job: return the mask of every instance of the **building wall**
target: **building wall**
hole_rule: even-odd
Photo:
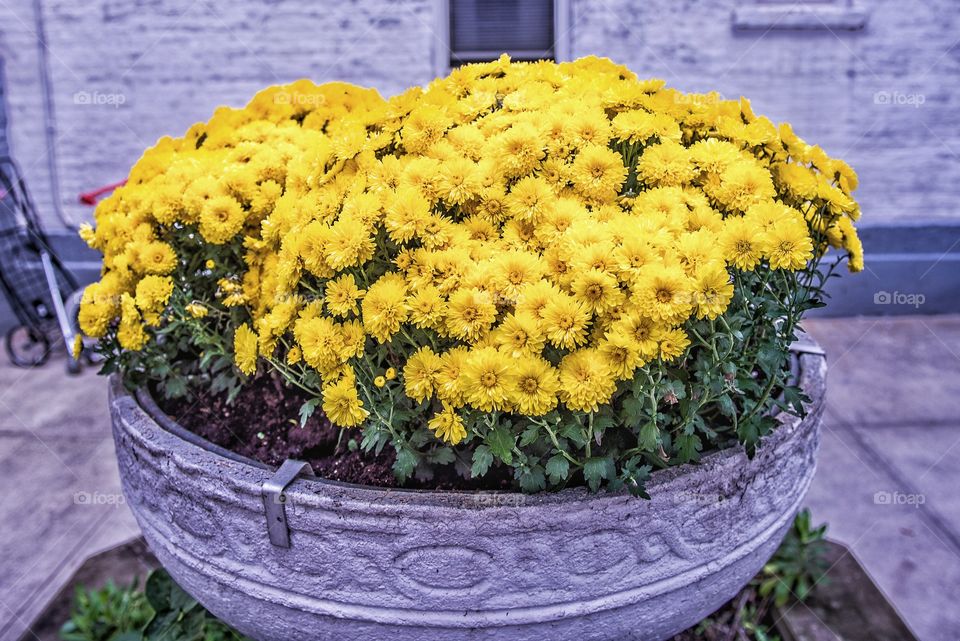
[[[825,28],[814,19],[810,30],[735,30],[732,12],[757,0],[570,0],[558,4],[568,12],[569,32],[558,34],[574,57],[589,54],[607,55],[645,76],[660,76],[684,91],[719,90],[725,97],[750,96],[757,112],[792,122],[800,135],[850,162],[862,175],[860,194],[867,224],[960,220],[960,140],[958,15],[955,0],[857,0],[869,15],[866,27],[856,31]],[[387,95],[434,76],[434,57],[445,50],[437,15],[443,0],[364,0],[325,2],[237,0],[217,3],[188,0],[37,0],[47,41],[61,205],[69,219],[83,220],[91,211],[75,203],[77,193],[121,179],[140,153],[161,135],[182,133],[193,121],[207,118],[218,104],[241,105],[260,87],[307,76],[318,81],[341,79],[374,86]],[[6,60],[13,152],[23,166],[46,221],[55,225],[43,131],[43,104],[33,0],[9,0],[0,4],[0,53]],[[846,4],[848,0],[816,0],[815,6]]]

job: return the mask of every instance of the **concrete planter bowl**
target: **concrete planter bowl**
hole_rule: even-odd
[[[290,547],[276,547],[268,537],[261,486],[274,472],[193,437],[164,417],[148,397],[128,394],[115,376],[110,397],[114,435],[124,493],[152,550],[178,583],[220,618],[258,640],[530,640],[662,640],[698,622],[736,594],[772,555],[797,511],[814,473],[827,365],[822,355],[807,353],[798,357],[801,385],[812,400],[806,419],[780,414],[780,427],[766,439],[752,461],[737,447],[707,455],[700,464],[655,472],[649,483],[650,501],[617,494],[589,494],[580,488],[539,495],[388,490],[300,477],[286,491]]]

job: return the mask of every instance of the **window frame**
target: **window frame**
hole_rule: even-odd
[[[434,29],[435,41],[433,49],[433,61],[434,73],[438,78],[447,75],[451,69],[452,47],[450,31],[450,0],[434,0],[434,14],[435,22]],[[571,5],[570,0],[553,0],[553,47],[554,57],[557,62],[571,60],[571,21],[570,17]]]

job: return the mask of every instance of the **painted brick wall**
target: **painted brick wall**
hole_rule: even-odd
[[[793,123],[800,135],[849,160],[863,177],[860,196],[869,222],[960,221],[960,107],[960,51],[955,0],[859,0],[871,15],[864,31],[734,31],[731,13],[746,0],[570,0],[570,49],[573,55],[605,54],[645,75],[665,77],[671,85],[694,91],[718,90],[727,97],[749,95],[758,112]],[[241,105],[260,87],[305,76],[318,80],[342,79],[374,86],[386,95],[432,78],[434,52],[444,44],[434,35],[437,0],[384,0],[313,2],[294,0],[211,2],[204,0],[39,0],[50,53],[50,74],[56,119],[55,140],[63,207],[70,218],[81,221],[91,212],[75,203],[77,192],[119,180],[144,148],[164,134],[179,134],[194,121],[207,118],[218,104]],[[24,168],[46,220],[53,223],[43,133],[42,98],[31,0],[0,2],[0,53],[6,60],[13,151]]]

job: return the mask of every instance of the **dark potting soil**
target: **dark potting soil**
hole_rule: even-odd
[[[399,487],[392,470],[396,453],[388,444],[379,454],[362,452],[360,448],[350,449],[347,443],[352,439],[360,443],[362,436],[359,429],[342,430],[329,422],[319,409],[300,427],[299,410],[307,397],[296,389],[286,388],[280,380],[269,375],[261,375],[244,386],[231,404],[225,394],[214,394],[207,390],[196,390],[191,398],[167,399],[154,390],[153,396],[161,410],[185,428],[213,443],[231,451],[274,467],[281,465],[287,458],[308,461],[318,477],[344,482],[383,487]],[[449,467],[435,469],[432,479],[410,479],[402,487],[421,489],[464,490],[514,490],[512,480],[505,468],[494,468],[481,480],[464,479]]]

